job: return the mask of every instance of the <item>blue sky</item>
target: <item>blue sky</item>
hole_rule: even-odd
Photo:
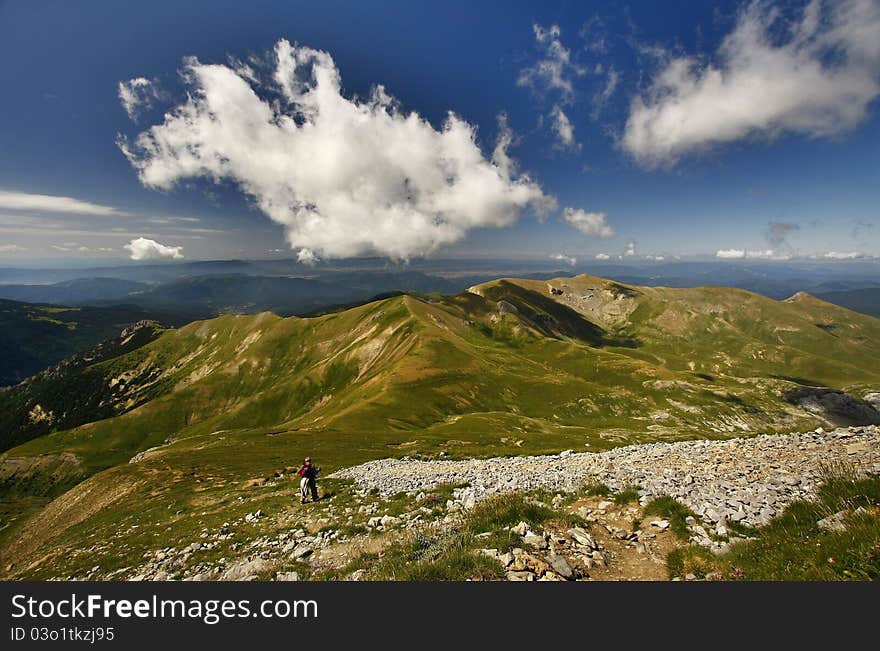
[[[235,257],[299,256],[304,260],[378,254],[402,260],[423,255],[547,258],[722,256],[726,259],[880,256],[880,117],[880,10],[877,0],[832,3],[648,2],[616,6],[585,2],[301,2],[11,2],[0,4],[0,262],[53,258],[213,259]],[[342,85],[316,96],[313,74],[336,70]],[[187,111],[188,96],[209,98],[189,105],[189,120],[168,120],[165,111]],[[461,132],[446,133],[443,125],[449,110],[456,115]],[[395,100],[369,99],[377,83]],[[513,142],[496,156],[496,143],[507,133]],[[294,82],[286,92],[278,74],[285,71]],[[196,149],[202,158],[182,164],[182,157]],[[418,113],[419,126],[405,125],[409,112]]]

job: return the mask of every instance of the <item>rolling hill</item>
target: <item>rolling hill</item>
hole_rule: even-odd
[[[304,315],[328,312],[343,306],[360,304],[378,295],[407,291],[456,293],[468,284],[414,272],[333,272],[319,278],[218,274],[179,278],[157,285],[110,278],[86,278],[45,285],[0,285],[0,301],[0,343],[5,351],[0,361],[0,386],[15,384],[59,362],[68,356],[85,351],[104,339],[115,336],[123,327],[141,320],[153,320],[173,326],[226,314],[254,314],[268,310],[281,315]]]
[[[182,515],[196,508],[205,515],[240,493],[246,479],[270,475],[312,453],[327,470],[389,456],[457,458],[553,452],[568,448],[595,451],[628,443],[739,436],[828,425],[880,422],[880,414],[869,400],[880,388],[880,322],[801,293],[783,302],[728,287],[678,289],[624,285],[588,275],[547,281],[504,279],[476,285],[458,296],[397,296],[314,318],[282,318],[269,312],[251,316],[225,316],[167,331],[141,346],[72,370],[53,391],[78,404],[95,398],[90,387],[101,386],[100,411],[77,415],[76,425],[34,437],[0,455],[0,489],[4,507],[0,546],[16,545],[19,556],[35,559],[130,526],[131,553],[177,527],[191,526]],[[30,414],[65,414],[49,394],[38,404],[17,393],[10,410],[26,421]],[[106,550],[105,562],[121,564],[123,553]],[[7,441],[30,437],[18,430]]]

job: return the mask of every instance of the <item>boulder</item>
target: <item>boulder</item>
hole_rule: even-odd
[[[840,511],[818,521],[817,522],[817,526],[821,529],[841,532],[847,530],[844,521],[846,515],[846,511]]]
[[[554,571],[562,577],[566,579],[572,579],[576,577],[573,569],[566,559],[562,556],[555,554],[549,554],[546,558],[547,562]]]
[[[528,546],[535,548],[541,548],[546,544],[543,538],[530,531],[528,531],[523,537],[523,543]]]
[[[568,530],[568,534],[579,544],[590,549],[597,549],[598,546],[590,534],[582,528],[578,527],[575,527]]]
[[[314,553],[314,550],[307,546],[303,545],[296,548],[290,556],[291,560],[301,560],[306,558]]]
[[[294,571],[288,572],[281,572],[276,575],[276,581],[299,581],[300,577],[298,573]]]
[[[224,581],[248,581],[256,579],[258,574],[267,571],[271,566],[270,561],[260,558],[249,560],[241,561],[232,565],[222,573],[219,580]]]
[[[535,581],[535,576],[532,572],[528,571],[509,571],[506,576],[508,581]]]

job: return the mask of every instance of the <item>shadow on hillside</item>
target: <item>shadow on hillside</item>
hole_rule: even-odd
[[[791,382],[805,387],[816,388],[826,388],[822,383],[817,381],[795,376],[791,376],[776,374],[770,374],[769,377],[775,379]]]
[[[538,292],[532,291],[507,281],[501,281],[495,286],[488,288],[484,297],[497,302],[502,300],[513,306],[521,319],[548,337],[559,339],[565,337],[578,339],[595,347],[613,346],[618,347],[636,348],[641,346],[641,342],[635,338],[612,334],[596,324],[589,321],[576,311]]]
[[[810,412],[828,419],[837,426],[849,426],[880,425],[880,412],[871,404],[866,401],[839,390],[827,388],[810,386],[797,387],[783,393],[783,398],[788,402]]]

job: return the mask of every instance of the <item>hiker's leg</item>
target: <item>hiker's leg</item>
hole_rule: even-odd
[[[313,501],[318,501],[318,492],[316,482],[313,478],[309,481],[309,485],[311,492]]]
[[[301,481],[301,502],[304,503],[306,502],[308,494],[308,481],[304,477]]]

